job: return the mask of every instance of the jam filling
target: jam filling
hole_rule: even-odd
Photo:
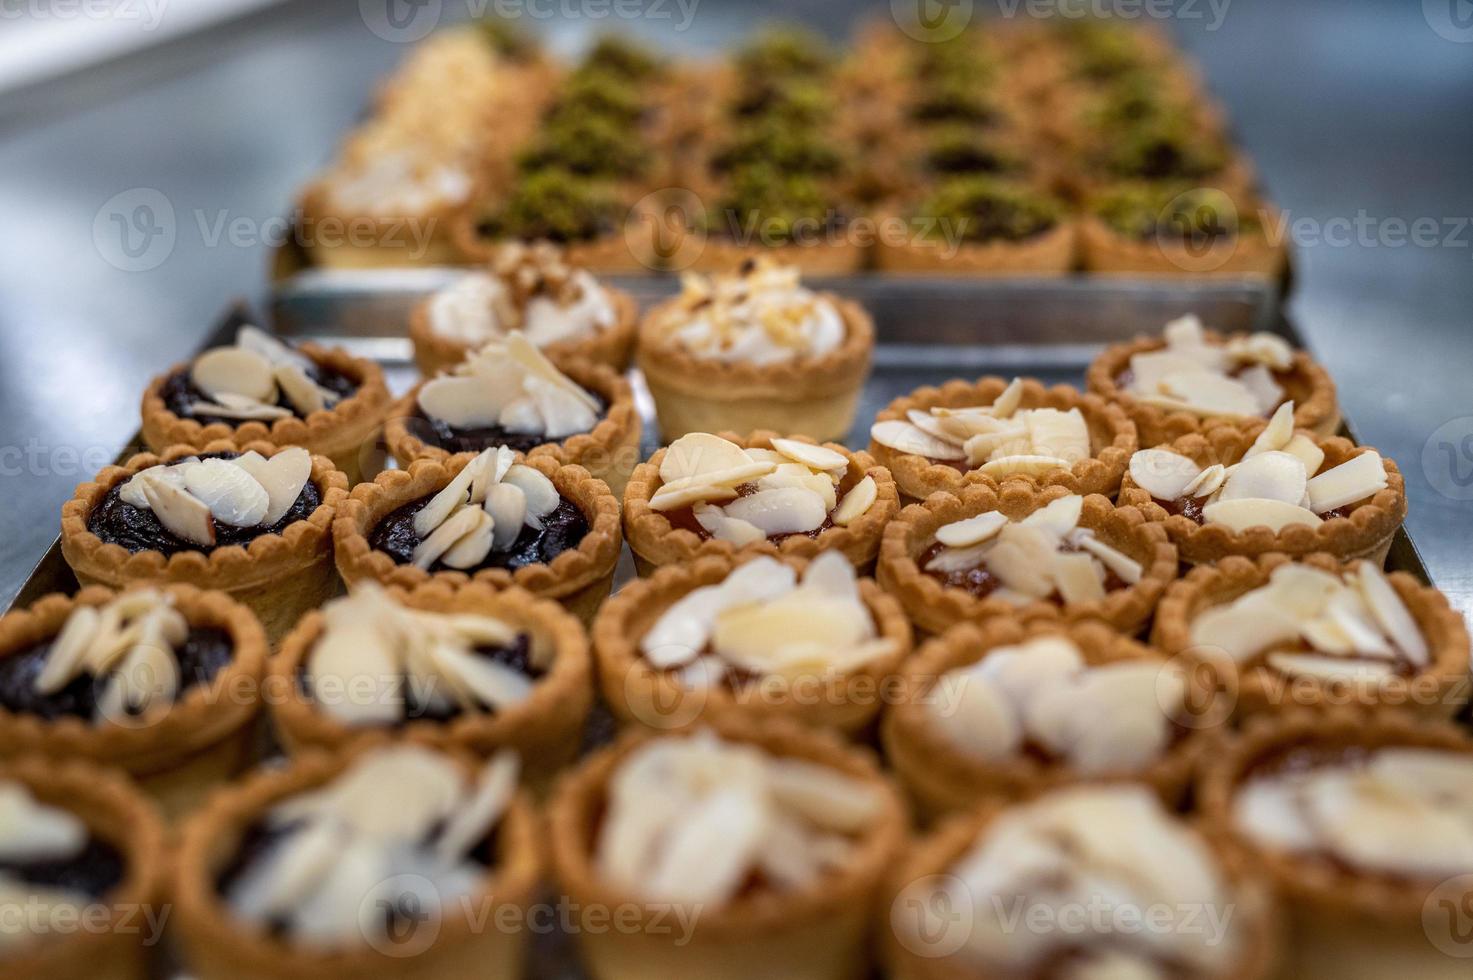
[[[694,514],[694,505],[662,512],[673,528],[689,530],[703,540],[710,540],[713,536],[698,521]],[[799,536],[815,539],[834,526],[831,511],[819,526],[809,531],[770,535],[768,539],[774,542],[780,542],[790,537]],[[748,482],[734,487],[739,497],[752,496],[761,489],[756,483]],[[836,500],[841,500],[856,481],[847,474],[836,489]]]
[[[219,423],[234,428],[244,424],[245,420],[191,413],[190,406],[197,402],[207,403],[214,400],[194,384],[187,368],[170,375],[162,387],[160,393],[169,411],[182,418],[191,418],[203,425]],[[309,378],[321,387],[338,395],[340,399],[346,399],[356,393],[358,387],[355,382],[343,374],[314,363],[305,370]],[[291,412],[298,418],[305,417],[288,401],[284,401],[278,406]],[[263,424],[270,425],[267,419]]]
[[[499,425],[460,427],[453,426],[442,420],[429,417],[421,411],[405,420],[410,432],[427,445],[439,448],[453,454],[464,452],[480,452],[488,448],[504,445],[524,454],[536,447],[560,440],[550,440],[542,433],[512,432]],[[590,393],[596,402],[596,417],[600,422],[606,417],[607,404],[598,394]]]
[[[208,553],[217,548],[233,545],[243,546],[264,535],[280,533],[293,523],[309,518],[321,503],[321,494],[317,486],[309,480],[292,506],[280,520],[269,526],[238,527],[215,521],[216,543],[212,546],[201,545],[178,537],[164,527],[151,510],[138,508],[122,500],[119,495],[124,481],[113,487],[89,514],[87,529],[105,543],[116,544],[131,552],[158,551],[166,556],[189,551]],[[239,453],[223,453],[201,454],[201,458],[233,459]]]
[[[30,714],[48,721],[67,716],[90,719],[94,716],[97,700],[106,687],[106,679],[84,673],[53,694],[45,695],[36,691],[34,685],[48,658],[53,640],[48,640],[25,650],[0,659],[0,708],[15,714]],[[233,645],[227,631],[212,627],[192,627],[184,643],[173,650],[180,674],[176,700],[193,687],[210,683],[232,660]]]
[[[944,587],[960,589],[979,599],[985,599],[1003,586],[1002,582],[986,568],[985,562],[973,568],[948,572],[927,570],[929,563],[947,547],[939,542],[934,543],[916,560],[925,575],[941,583]],[[1104,587],[1107,593],[1126,588],[1128,584],[1112,570],[1106,568]],[[1058,550],[1064,553],[1073,553],[1081,550],[1065,542]],[[1049,599],[1058,604],[1063,604],[1057,593]]]
[[[550,562],[564,551],[576,547],[589,531],[588,521],[577,505],[562,498],[556,509],[541,519],[543,527],[539,530],[524,525],[518,537],[507,550],[489,552],[483,561],[472,568],[452,569],[437,560],[428,571],[462,571],[468,574],[487,568],[517,569],[529,565]],[[414,516],[434,498],[433,494],[402,506],[387,515],[369,534],[369,546],[389,555],[397,564],[412,564],[414,551],[421,541],[414,528]]]
[[[1192,498],[1181,498],[1171,501],[1156,501],[1168,514],[1184,516],[1198,525],[1204,525],[1206,521],[1204,511],[1208,497],[1194,497]],[[1323,519],[1328,520],[1348,516],[1349,510],[1346,506],[1329,510],[1318,515]]]
[[[124,862],[122,854],[110,844],[93,836],[88,839],[81,852],[66,859],[20,860],[0,860],[0,876],[4,876],[38,888],[52,888],[78,892],[95,901],[102,899],[120,884],[124,876]]]

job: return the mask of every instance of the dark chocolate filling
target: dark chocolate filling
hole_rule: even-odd
[[[82,851],[75,855],[64,859],[22,860],[0,860],[0,875],[12,877],[31,886],[72,890],[86,895],[94,901],[102,899],[120,884],[124,876],[124,861],[120,852],[110,844],[95,837],[89,837]]]
[[[507,550],[491,551],[481,563],[473,568],[451,569],[438,560],[429,568],[431,572],[458,570],[470,574],[484,568],[501,568],[513,570],[529,565],[550,562],[564,551],[576,547],[589,531],[588,521],[577,505],[562,498],[556,509],[541,519],[542,529],[535,529],[524,525],[518,537]],[[400,507],[389,514],[369,533],[369,546],[389,555],[398,564],[412,564],[414,550],[421,540],[414,530],[414,517],[433,498],[433,494]]]
[[[442,420],[428,416],[421,410],[404,421],[410,432],[427,445],[437,447],[453,454],[464,452],[481,452],[488,448],[504,445],[518,452],[527,453],[535,447],[562,440],[549,440],[545,434],[512,432],[499,425],[464,427],[456,427]],[[599,422],[606,417],[607,404],[599,395],[589,392],[596,404],[596,418]]]
[[[204,425],[219,423],[234,428],[244,424],[246,420],[227,418],[205,414],[194,414],[189,410],[195,402],[210,403],[213,399],[192,383],[188,369],[182,369],[169,376],[162,386],[160,393],[169,411],[182,418],[190,418]],[[345,399],[356,393],[358,387],[356,383],[343,374],[313,363],[305,372],[318,385]],[[282,400],[279,407],[289,410],[298,418],[305,417],[287,400]],[[270,425],[269,419],[263,424]]]

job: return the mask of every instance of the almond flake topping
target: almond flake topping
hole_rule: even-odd
[[[265,849],[250,858],[241,874],[225,889],[224,900],[234,916],[258,928],[281,927],[287,940],[318,950],[336,950],[388,941],[389,916],[364,913],[399,903],[433,915],[483,894],[489,871],[471,855],[491,834],[510,807],[516,791],[519,761],[509,749],[498,752],[470,779],[447,757],[418,744],[377,748],[355,759],[349,768],[326,785],[279,802],[267,813],[267,822],[281,832]]]
[[[27,864],[70,861],[81,857],[90,835],[85,823],[73,813],[38,800],[27,786],[18,781],[0,781],[0,862],[23,867]],[[88,906],[95,904],[95,900],[83,891],[63,885],[52,886],[28,881],[17,874],[0,871],[0,909],[25,910],[25,914],[7,915],[0,925],[0,955],[5,955],[53,929],[53,923],[78,922]],[[65,934],[66,927],[56,930]]]
[[[1114,784],[1069,787],[1008,809],[987,825],[981,837],[946,872],[911,884],[897,901],[922,913],[896,922],[915,933],[902,939],[930,944],[942,941],[977,975],[1038,976],[1066,958],[1080,969],[1060,976],[1090,977],[1228,976],[1243,947],[1242,925],[1231,913],[1237,900],[1208,845],[1142,785]],[[1018,909],[1051,909],[1043,928],[1016,929]],[[1174,910],[1175,919],[1144,930],[1132,924],[1149,911]],[[1107,902],[1106,914],[1089,916],[1087,926],[1066,914],[1067,910],[1096,906]],[[1187,927],[1203,912],[1225,926],[1219,934]],[[964,895],[975,914],[957,917],[954,910]],[[1099,964],[1125,965],[1130,972],[1091,972]]]
[[[171,464],[160,464],[140,471],[119,488],[119,499],[131,506],[152,511],[161,524],[174,535],[201,546],[214,546],[216,522],[239,527],[270,527],[279,522],[299,498],[311,475],[311,454],[301,447],[287,447],[268,459],[253,451],[231,459],[190,457]]]
[[[1206,417],[1231,415],[1268,416],[1279,407],[1286,393],[1273,374],[1291,369],[1294,350],[1279,336],[1262,332],[1230,340],[1225,346],[1208,343],[1199,317],[1189,315],[1167,324],[1164,333],[1166,345],[1163,349],[1135,354],[1130,362],[1130,382],[1124,389],[1147,404]]]
[[[1425,637],[1393,584],[1370,562],[1362,562],[1344,579],[1306,565],[1286,564],[1274,569],[1268,583],[1224,604],[1205,609],[1191,624],[1192,645],[1209,656],[1219,653],[1242,665],[1264,658],[1268,666],[1294,676],[1314,677],[1332,681],[1341,679],[1380,680],[1399,672],[1413,673],[1428,666],[1431,657]]]
[[[671,605],[640,640],[640,651],[658,669],[681,668],[707,656],[752,675],[794,679],[851,671],[894,650],[893,641],[879,637],[874,620],[860,595],[854,568],[840,552],[824,552],[809,563],[800,582],[789,567],[765,555],[739,566],[722,583],[698,588]]]
[[[478,567],[492,551],[505,551],[515,543],[523,527],[542,529],[541,519],[556,509],[562,499],[550,479],[534,468],[515,462],[517,453],[505,446],[488,448],[472,459],[414,515],[414,530],[420,540],[413,553],[413,564],[428,570],[438,562],[452,569],[470,569]]]
[[[255,326],[244,325],[238,330],[234,346],[215,348],[200,355],[190,367],[190,381],[210,400],[191,404],[191,415],[212,415],[230,419],[267,421],[291,416],[294,410],[303,416],[332,407],[341,398],[338,394],[317,384],[308,373],[315,367],[310,359]]]
[[[418,405],[427,415],[455,427],[500,426],[510,432],[536,434],[554,442],[592,430],[599,421],[599,400],[559,371],[521,332],[512,332],[504,340],[486,345],[450,372],[425,382],[418,395]]]
[[[879,817],[884,803],[877,789],[851,776],[807,760],[774,756],[752,745],[725,741],[706,729],[685,738],[660,738],[633,751],[611,775],[608,804],[595,838],[594,859],[599,873],[610,883],[648,900],[712,906],[728,903],[755,880],[781,893],[807,888],[845,867],[858,841]]]

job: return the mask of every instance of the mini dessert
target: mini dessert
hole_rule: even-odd
[[[1136,781],[1150,786],[1167,806],[1176,807],[1184,795],[1204,742],[1183,724],[1187,674],[1158,653],[1097,623],[1064,628],[1049,624],[999,620],[982,627],[964,625],[923,646],[903,669],[903,691],[884,716],[882,731],[886,755],[923,813],[933,818],[990,799],[1024,799],[1046,788],[1078,781]]]
[[[876,575],[881,587],[899,599],[915,626],[935,635],[960,622],[984,622],[995,618],[1079,621],[1097,618],[1128,636],[1142,631],[1178,570],[1177,552],[1164,531],[1133,507],[1117,507],[1100,494],[1082,498],[1058,486],[1039,490],[1025,483],[1009,481],[996,490],[984,485],[967,486],[956,495],[939,491],[923,504],[909,506],[886,528]]]
[[[1007,807],[992,805],[949,822],[911,851],[894,878],[897,895],[889,910],[891,971],[910,980],[959,980],[964,977],[1020,977],[1263,980],[1274,976],[1279,944],[1275,903],[1261,880],[1244,875],[1232,855],[1166,810],[1145,786],[1112,785],[1061,788],[1032,801]]]
[[[652,394],[664,439],[672,441],[690,432],[767,429],[804,432],[822,440],[843,438],[852,424],[874,346],[873,322],[858,305],[829,294],[812,292],[800,284],[798,270],[764,260],[745,263],[738,273],[710,278],[686,276],[681,295],[648,311],[640,326],[636,358]]]
[[[345,598],[336,599],[304,619],[287,639],[271,665],[272,684],[286,695],[272,702],[272,713],[281,741],[295,753],[315,747],[337,749],[364,734],[388,730],[423,743],[459,747],[481,756],[509,746],[536,767],[528,776],[543,784],[576,753],[592,699],[588,645],[581,625],[559,605],[516,588],[500,591],[479,583],[453,591],[426,586],[409,593],[386,591],[364,580]]]
[[[6,910],[0,929],[0,972],[13,980],[144,980],[151,975],[149,943],[156,943],[168,909],[157,907],[166,858],[164,830],[157,815],[122,775],[76,760],[28,759],[0,762],[0,906]]]
[[[1163,522],[1186,562],[1203,565],[1230,555],[1253,557],[1274,551],[1299,556],[1322,550],[1342,560],[1366,558],[1381,566],[1408,510],[1404,482],[1396,464],[1369,447],[1357,447],[1345,438],[1322,438],[1294,429],[1294,404],[1286,401],[1269,422],[1243,430],[1227,425],[1183,437],[1163,448],[1142,450],[1133,454],[1118,502],[1139,507],[1149,520]]]
[[[1131,454],[1138,448],[1135,428],[1120,408],[1064,385],[1048,388],[1031,379],[982,378],[976,382],[952,381],[939,388],[926,386],[882,409],[871,429],[870,453],[891,471],[904,497],[921,501],[940,489],[955,493],[970,483],[996,484],[1003,479],[1025,478],[1040,486],[1062,486],[1077,494],[1115,494]]]
[[[854,215],[841,195],[848,180],[841,174],[815,171],[813,162],[841,162],[820,139],[802,132],[804,123],[785,119],[777,137],[764,137],[746,151],[756,158],[709,178],[712,185],[703,199],[714,203],[703,207],[688,220],[686,231],[698,237],[687,267],[720,275],[739,271],[746,263],[770,257],[809,276],[844,276],[861,270],[866,254],[862,234],[851,234],[849,224]],[[767,154],[809,161],[788,172],[762,158]]]
[[[1065,219],[1061,203],[1020,183],[986,175],[958,177],[945,181],[909,215],[902,238],[881,235],[876,262],[881,271],[927,273],[941,272],[965,275],[1064,275],[1074,266],[1075,225]]]
[[[700,717],[739,715],[762,718],[789,717],[807,724],[853,732],[863,727],[880,709],[879,689],[911,650],[911,631],[898,604],[867,579],[857,580],[852,566],[838,552],[824,552],[806,563],[767,556],[709,557],[667,568],[624,588],[602,608],[591,630],[605,700],[620,720],[653,728],[674,728]]]
[[[1469,636],[1461,617],[1451,608],[1445,596],[1404,573],[1385,574],[1371,561],[1342,564],[1320,554],[1298,564],[1281,555],[1270,555],[1255,561],[1230,556],[1214,566],[1200,566],[1169,590],[1157,614],[1152,644],[1206,670],[1197,675],[1212,678],[1241,715],[1281,710],[1286,706],[1322,707],[1349,703],[1403,709],[1435,717],[1450,717],[1468,700]]]
[[[1244,426],[1272,416],[1286,401],[1295,403],[1294,426],[1321,436],[1334,435],[1342,422],[1333,379],[1306,352],[1293,350],[1283,338],[1269,333],[1222,335],[1204,329],[1198,316],[1189,315],[1167,323],[1161,339],[1145,338],[1107,348],[1088,369],[1088,390],[1125,408],[1139,429],[1142,447],[1153,447],[1199,430],[1208,423],[1223,422]]]
[[[488,344],[454,368],[451,373],[423,381],[395,405],[384,433],[389,450],[402,467],[418,459],[446,460],[453,454],[506,446],[519,452],[551,456],[561,462],[578,464],[620,490],[638,461],[641,424],[628,382],[610,368],[581,361],[566,363],[561,371],[522,332],[511,332],[500,342]]]
[[[508,333],[518,331],[555,361],[586,360],[621,371],[626,367],[633,345],[638,306],[629,294],[598,282],[588,271],[568,265],[558,247],[544,241],[530,246],[511,242],[498,249],[488,270],[469,273],[421,302],[412,310],[409,329],[418,368],[426,378],[450,370],[489,343],[502,341]]]
[[[238,445],[222,439],[199,447],[175,446],[158,455],[141,452],[121,466],[108,466],[91,482],[81,484],[62,510],[61,551],[82,585],[99,584],[119,590],[139,583],[188,583],[203,589],[223,591],[255,613],[272,643],[282,636],[305,610],[317,607],[338,589],[333,568],[330,529],[339,507],[346,501],[347,480],[327,459],[299,447],[279,448],[263,441]]]
[[[508,749],[483,762],[462,754],[442,754],[420,745],[362,745],[359,750],[335,755],[310,753],[218,793],[182,830],[172,883],[180,945],[191,974],[205,980],[273,980],[282,976],[415,978],[431,976],[521,977],[528,907],[535,898],[541,864],[536,815],[526,795],[517,790],[518,760]]]
[[[1473,879],[1473,744],[1465,730],[1394,714],[1371,716],[1347,708],[1329,714],[1302,712],[1259,720],[1204,769],[1198,799],[1213,830],[1231,835],[1253,866],[1260,869],[1286,900],[1288,938],[1283,975],[1310,980],[1367,980],[1395,975],[1442,980],[1467,976],[1467,936],[1462,928]]]
[[[409,589],[434,581],[458,587],[474,580],[500,589],[515,584],[538,596],[558,600],[586,622],[608,594],[622,542],[619,503],[605,485],[579,466],[561,465],[548,456],[520,457],[505,446],[475,454],[463,453],[443,461],[419,460],[405,470],[384,471],[372,483],[360,485],[345,503],[333,530],[336,564],[343,581],[351,586],[365,579]]]
[[[98,587],[85,588],[73,598],[50,594],[30,608],[0,616],[0,745],[5,756],[40,754],[88,759],[127,770],[170,816],[184,812],[208,790],[245,767],[254,756],[260,685],[268,652],[264,632],[251,612],[219,592],[203,592],[186,584],[134,589],[120,595]]]
[[[1229,194],[1214,187],[1181,188],[1168,185],[1125,185],[1095,194],[1079,229],[1079,248],[1085,271],[1098,275],[1110,275],[1221,278],[1257,277],[1275,280],[1282,274],[1287,256],[1282,239],[1269,233],[1273,227],[1267,206],[1239,206]]]
[[[627,737],[592,757],[561,784],[550,808],[553,867],[563,894],[579,906],[637,910],[637,928],[580,931],[576,937],[591,974],[606,980],[641,980],[662,975],[722,980],[768,975],[793,980],[834,980],[867,975],[867,932],[883,878],[904,842],[906,820],[901,800],[867,753],[789,725],[749,726],[722,725],[680,735]]]
[[[861,571],[870,567],[878,551],[882,529],[898,510],[898,498],[888,472],[864,453],[853,453],[834,443],[820,445],[805,437],[784,438],[769,432],[754,432],[745,438],[696,432],[683,436],[639,466],[630,479],[624,498],[624,526],[640,574],[648,574],[653,568],[707,554],[727,555],[753,551],[792,557],[811,557],[826,549],[840,551]]]
[[[202,449],[209,443],[223,438],[242,443],[263,439],[279,446],[297,445],[329,459],[355,483],[360,477],[365,446],[371,447],[390,405],[381,369],[371,361],[350,357],[345,351],[306,344],[297,350],[248,324],[238,330],[234,346],[215,348],[153,380],[143,396],[142,433],[146,446],[155,453],[177,444]]]

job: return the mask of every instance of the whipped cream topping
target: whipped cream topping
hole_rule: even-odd
[[[1274,334],[1263,332],[1230,339],[1226,344],[1209,343],[1199,317],[1191,314],[1167,324],[1164,330],[1165,348],[1132,355],[1125,391],[1146,404],[1205,417],[1224,416],[1268,416],[1284,399],[1285,391],[1273,373],[1287,371],[1293,366],[1294,351],[1286,341]]]
[[[475,855],[514,801],[519,765],[516,755],[503,749],[469,779],[450,759],[423,746],[401,745],[378,749],[359,757],[340,775],[322,787],[280,800],[264,814],[265,827],[279,834],[223,888],[225,901],[235,916],[262,929],[280,928],[288,941],[320,949],[352,947],[389,939],[389,908],[409,916],[451,909],[483,892],[489,871]]]
[[[596,398],[561,372],[520,332],[512,332],[501,342],[488,344],[448,373],[425,382],[418,394],[418,405],[425,414],[457,428],[499,426],[510,433],[544,435],[550,442],[589,431],[598,423],[600,407]]]
[[[925,703],[928,717],[959,751],[989,763],[1017,757],[1028,747],[1041,752],[1084,775],[1139,772],[1161,758],[1174,740],[1172,718],[1184,699],[1185,683],[1179,671],[1155,661],[1120,661],[1091,667],[1070,639],[1048,635],[1014,646],[995,648],[974,664],[945,672]]]
[[[1088,424],[1077,407],[1066,411],[1050,408],[1022,409],[1023,380],[1015,379],[991,405],[960,408],[934,407],[927,412],[911,409],[906,420],[883,420],[872,425],[871,436],[876,443],[903,453],[923,456],[933,460],[962,463],[984,474],[999,479],[1012,475],[1041,476],[1058,469],[1067,469],[1092,455]]]
[[[0,862],[15,864],[70,861],[80,857],[87,845],[89,833],[83,821],[71,812],[38,801],[28,787],[17,781],[0,781]],[[64,884],[46,885],[28,881],[0,869],[0,909],[25,912],[0,916],[0,956],[7,954],[49,931],[53,924],[65,924],[60,931],[65,932],[67,926],[83,921],[81,916],[94,897]]]
[[[1240,831],[1265,849],[1299,855],[1329,858],[1360,873],[1433,881],[1473,873],[1473,755],[1411,746],[1387,746],[1374,749],[1364,756],[1253,775],[1239,787],[1233,802],[1233,820]]]
[[[526,634],[501,619],[469,612],[437,613],[405,607],[373,582],[356,586],[348,597],[333,600],[323,606],[324,629],[305,659],[305,671],[319,709],[349,726],[393,725],[406,719],[414,707],[438,717],[457,711],[482,714],[503,710],[526,700],[533,692],[534,678],[510,665],[477,653],[483,647],[509,649],[526,637],[529,667],[546,670],[554,653],[545,639]]]
[[[880,637],[874,619],[860,594],[854,568],[840,552],[824,552],[809,563],[800,579],[791,567],[764,555],[735,568],[722,583],[697,588],[670,606],[639,642],[640,653],[657,669],[674,671],[684,687],[695,689],[751,677],[787,679],[830,676],[854,670],[895,650],[894,640]]]
[[[503,338],[509,332],[521,330],[536,347],[587,337],[616,324],[616,312],[610,295],[587,270],[570,267],[559,248],[544,242],[529,246],[521,243],[506,243],[493,257],[489,271],[468,274],[430,298],[429,321],[432,331],[449,339],[477,346]]]
[[[1285,564],[1272,571],[1269,582],[1227,603],[1206,609],[1191,622],[1190,633],[1194,651],[1209,657],[1226,657],[1239,666],[1258,662],[1289,676],[1376,683],[1397,675],[1410,675],[1430,665],[1430,648],[1414,617],[1386,576],[1370,562],[1362,561],[1343,577],[1305,565]]]
[[[234,527],[270,527],[281,521],[297,500],[311,476],[311,454],[302,447],[288,447],[268,458],[253,450],[231,459],[189,457],[170,464],[158,464],[140,471],[119,488],[119,499],[132,506],[151,511],[163,526],[180,538],[208,548],[216,543],[216,521]]]
[[[836,450],[791,439],[772,439],[771,449],[744,449],[730,441],[707,433],[689,433],[667,447],[659,472],[662,483],[650,499],[650,508],[658,513],[690,508],[695,519],[711,537],[741,546],[784,534],[815,532],[827,522],[845,527],[866,513],[879,497],[874,478],[866,476],[838,498],[838,493],[850,460]]]
[[[1066,605],[1104,599],[1111,573],[1127,586],[1138,584],[1143,575],[1142,564],[1099,539],[1091,529],[1078,526],[1083,510],[1083,496],[1065,495],[1015,522],[998,512],[987,512],[939,527],[935,539],[942,547],[922,566],[926,572],[943,576],[983,568],[1003,584],[989,594],[1019,606],[1050,598]]]
[[[1031,976],[1067,956],[1063,978],[1125,977],[1147,979],[1227,977],[1242,948],[1241,914],[1234,915],[1236,897],[1205,842],[1171,814],[1144,786],[1122,785],[1072,787],[1011,808],[989,824],[972,848],[942,875],[919,881],[899,901],[913,900],[921,915],[897,924],[916,933],[907,940],[932,949],[956,936],[960,947],[955,957],[987,975]],[[954,912],[960,908],[971,912],[959,918]]]
[[[420,540],[413,553],[413,564],[426,570],[438,561],[450,568],[467,569],[479,566],[492,551],[505,551],[515,543],[524,526],[541,530],[541,520],[556,509],[562,499],[552,481],[537,469],[516,462],[516,453],[503,445],[483,451],[471,461],[414,516],[414,531]]]
[[[702,358],[728,363],[774,364],[802,358],[819,358],[841,347],[847,330],[842,314],[832,302],[800,285],[800,271],[796,268],[758,259],[737,273],[712,277],[688,275],[683,278],[681,297],[657,325],[666,341]]]
[[[398,150],[363,157],[343,163],[329,175],[327,186],[334,209],[348,214],[382,218],[422,215],[448,205],[462,204],[469,199],[473,184],[471,174],[460,164],[436,159],[417,150]]]
[[[214,416],[227,419],[269,421],[292,416],[292,407],[303,416],[332,407],[339,401],[339,394],[317,384],[309,374],[313,362],[299,352],[256,327],[244,325],[238,330],[235,345],[208,350],[193,361],[189,373],[190,381],[211,400],[190,404],[188,414]]]
[[[608,805],[593,848],[596,868],[606,880],[644,899],[710,907],[729,903],[751,883],[779,892],[799,891],[846,867],[860,838],[879,819],[885,801],[874,787],[842,772],[804,759],[776,756],[754,746],[724,740],[706,729],[685,737],[656,739],[633,751],[613,773],[608,789]]]
[[[1321,516],[1368,499],[1389,485],[1381,454],[1371,449],[1329,469],[1323,469],[1325,453],[1308,434],[1294,431],[1294,402],[1283,403],[1240,461],[1228,467],[1219,463],[1204,468],[1189,458],[1165,449],[1140,450],[1131,457],[1129,472],[1134,483],[1162,502],[1199,501],[1203,523],[1223,525],[1237,533],[1261,525],[1276,532],[1290,525],[1319,526],[1326,518]]]

